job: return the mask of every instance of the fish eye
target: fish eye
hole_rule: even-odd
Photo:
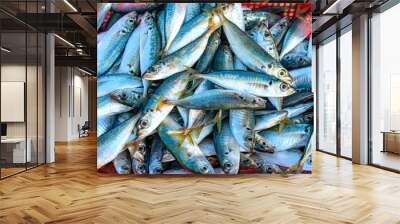
[[[268,86],[272,86],[273,82],[271,79],[268,84],[270,85]]]
[[[285,76],[286,75],[286,71],[282,69],[279,71],[279,75],[281,76]]]
[[[251,136],[247,136],[246,139],[247,142],[253,142],[253,137]]]
[[[142,119],[141,121],[140,119],[139,126],[141,128],[147,128],[149,125],[149,123],[147,119]]]
[[[229,162],[227,162],[224,164],[224,168],[230,169],[232,166],[233,165]]]
[[[208,171],[208,167],[206,166],[202,166],[201,169],[203,172],[207,172]]]
[[[150,32],[153,28],[151,27],[149,27]]]
[[[272,67],[272,64],[268,64],[268,68],[271,69],[272,69],[273,65]]]
[[[284,83],[281,83],[280,88],[283,92],[284,91],[288,90],[288,85]]]
[[[127,96],[127,94],[125,92],[121,94],[122,99],[123,98],[126,98]]]

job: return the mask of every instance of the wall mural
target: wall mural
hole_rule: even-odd
[[[169,174],[307,173],[311,173],[311,136],[313,132],[313,94],[311,90],[311,4],[279,3],[167,3],[98,3],[98,42],[97,57],[98,87],[97,168],[99,172],[142,175]]]

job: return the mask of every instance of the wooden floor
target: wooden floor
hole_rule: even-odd
[[[113,176],[96,173],[96,159],[95,138],[87,138],[84,140],[67,144],[58,144],[56,152],[57,163],[40,167],[4,180],[0,181],[0,223],[174,223],[299,223],[400,223],[400,175],[372,167],[353,165],[347,160],[340,159],[321,153],[314,153],[314,173],[310,175],[298,175],[287,178],[279,176],[257,175],[247,175],[228,177],[154,177]]]

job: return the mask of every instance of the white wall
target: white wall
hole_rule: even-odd
[[[75,68],[69,67],[56,67],[55,100],[55,141],[67,141],[74,140],[79,138],[78,125],[83,125],[85,121],[88,121],[88,78],[82,75],[85,75]]]

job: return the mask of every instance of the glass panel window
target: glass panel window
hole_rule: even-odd
[[[350,28],[350,30],[342,34],[340,38],[340,123],[340,135],[341,133],[340,139],[341,145],[340,147],[341,155],[350,158],[352,157],[352,33]]]
[[[372,37],[371,38],[372,43],[371,54],[372,65],[371,82],[371,111],[372,157],[372,163],[381,166],[397,170],[400,170],[400,102],[399,98],[400,94],[400,70],[398,56],[400,49],[398,42],[398,30],[392,28],[397,27],[400,20],[400,4],[399,4],[379,14],[374,15],[371,20]]]
[[[334,37],[332,40],[319,46],[318,51],[318,95],[318,149],[325,151],[332,153],[336,153],[336,41]]]

